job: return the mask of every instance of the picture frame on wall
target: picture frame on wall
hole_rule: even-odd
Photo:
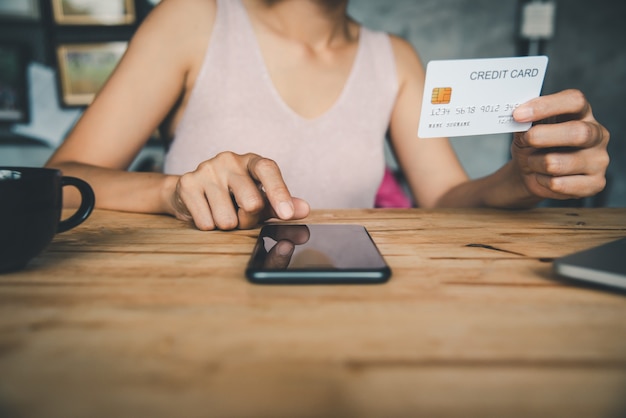
[[[27,67],[26,52],[23,46],[15,44],[8,44],[0,43],[0,124],[10,124],[29,121],[29,110],[27,80]]]
[[[59,25],[132,25],[137,21],[134,0],[51,0],[54,22]]]
[[[115,68],[128,46],[128,42],[124,41],[83,44],[65,44],[57,46],[58,75],[60,86],[61,102],[66,107],[76,107],[89,105]]]
[[[39,0],[0,0],[0,20],[8,20],[31,21],[39,21],[41,17],[41,13],[40,9]]]

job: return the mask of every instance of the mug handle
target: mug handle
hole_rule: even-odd
[[[89,217],[95,206],[95,196],[92,188],[88,183],[75,177],[63,176],[62,179],[62,187],[69,186],[73,186],[77,188],[81,195],[81,204],[75,213],[68,218],[59,222],[57,229],[57,233],[64,232],[81,224]]]

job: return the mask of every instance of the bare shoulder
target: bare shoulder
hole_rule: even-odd
[[[148,19],[157,19],[162,22],[171,23],[179,23],[183,27],[179,28],[189,30],[198,29],[197,24],[211,24],[215,16],[217,8],[216,0],[162,0],[153,10],[148,16]]]
[[[188,27],[193,25],[194,21],[212,20],[216,12],[217,6],[217,0],[162,0],[153,10],[149,15],[149,18],[153,16],[167,16],[171,22],[182,19],[186,22]]]
[[[194,54],[205,47],[208,42],[213,26],[217,10],[216,0],[162,0],[146,18],[135,35],[138,41],[144,41],[148,39],[153,43],[169,53],[175,53]]]
[[[394,35],[390,35],[390,39],[395,58],[398,75],[401,84],[410,80],[418,80],[423,79],[424,73],[424,68],[418,54],[410,43],[404,39]]]

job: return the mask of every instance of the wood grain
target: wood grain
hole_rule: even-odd
[[[626,235],[626,209],[543,209],[525,210],[382,210],[315,211],[305,222],[365,224],[394,272],[388,284],[364,286],[262,286],[249,284],[242,275],[258,231],[202,232],[170,217],[96,211],[86,223],[55,238],[52,244],[22,272],[0,275],[0,416],[23,417],[208,417],[315,417],[320,416],[389,417],[422,416],[618,417],[626,415],[626,294],[564,281],[552,273],[553,258]]]

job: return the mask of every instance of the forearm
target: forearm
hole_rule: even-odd
[[[439,199],[436,206],[441,207],[482,207],[505,208],[513,209],[516,208],[527,208],[535,205],[542,199],[534,196],[528,191],[514,169],[513,162],[509,162],[496,172],[488,176],[462,183],[452,188]]]
[[[87,181],[93,189],[96,196],[96,207],[105,209],[144,213],[158,213],[173,214],[171,198],[176,187],[177,177],[156,173],[130,172],[71,162],[51,163],[48,166],[61,170],[63,175],[77,177]],[[72,207],[79,205],[80,195],[72,188],[67,186],[64,190],[64,207]]]

